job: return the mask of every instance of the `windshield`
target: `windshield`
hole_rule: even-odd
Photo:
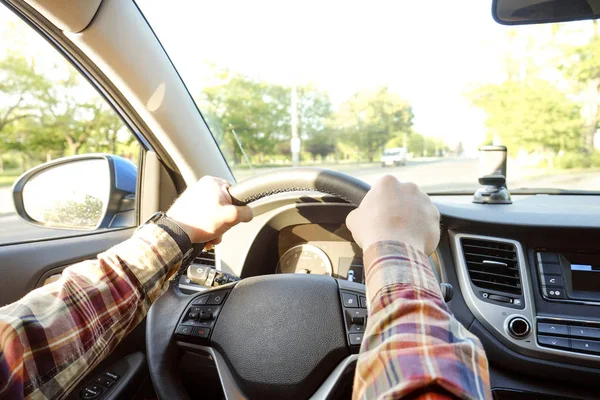
[[[474,190],[481,174],[478,147],[485,145],[505,145],[508,149],[507,182],[512,192],[519,188],[586,190],[600,189],[600,94],[600,34],[595,21],[513,27],[497,25],[491,17],[491,1],[472,0],[454,1],[380,1],[361,3],[334,1],[327,2],[231,1],[203,2],[137,0],[138,3],[183,78],[238,181],[263,172],[289,166],[316,166],[343,171],[371,183],[385,173],[395,174],[401,181],[413,181],[429,192]],[[383,162],[382,155],[405,156],[402,162]]]

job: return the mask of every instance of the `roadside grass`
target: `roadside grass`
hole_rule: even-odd
[[[6,170],[2,172],[0,172],[0,187],[7,187],[11,186],[14,182],[22,173],[21,171],[11,170]]]

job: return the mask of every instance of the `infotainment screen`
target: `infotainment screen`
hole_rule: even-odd
[[[579,254],[575,253],[571,254],[566,254],[562,253],[563,258],[567,260],[570,265],[569,267],[571,272],[571,293],[582,292],[595,292],[600,293],[600,254]]]

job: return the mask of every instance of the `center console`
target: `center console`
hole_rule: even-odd
[[[458,280],[466,304],[477,320],[500,341],[518,353],[536,358],[597,367],[600,360],[600,253],[576,249],[553,249],[539,248],[525,249],[522,243],[510,239],[450,232]]]

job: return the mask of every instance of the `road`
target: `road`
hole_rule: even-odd
[[[326,167],[337,169],[361,179],[371,184],[380,176],[385,173],[392,174],[402,181],[411,181],[419,184],[424,191],[429,192],[461,190],[468,189],[474,191],[479,185],[477,181],[479,174],[479,164],[477,159],[432,159],[428,160],[410,160],[406,166],[382,168],[379,163],[355,165],[357,164],[330,165]],[[521,169],[511,170],[509,164],[509,188],[527,187],[600,190],[600,172],[595,171],[573,172],[564,172],[552,174],[547,173],[527,176]],[[14,212],[10,187],[0,188],[0,243],[15,242],[29,239],[65,235],[66,231],[35,227],[21,220]],[[241,170],[235,173],[237,179],[242,180],[253,175],[253,171]],[[271,171],[278,168],[261,168],[254,171],[259,174]]]

